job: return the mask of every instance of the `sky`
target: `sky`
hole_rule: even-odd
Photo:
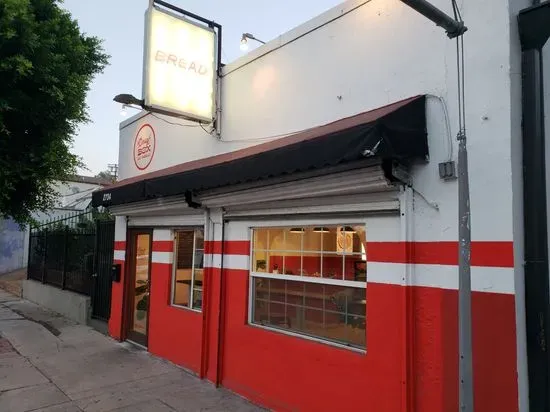
[[[94,175],[106,169],[108,164],[117,163],[118,153],[119,123],[125,118],[121,116],[121,105],[112,101],[113,97],[120,93],[129,93],[141,98],[143,55],[144,15],[149,0],[64,0],[62,7],[68,10],[79,23],[81,30],[88,35],[98,37],[104,40],[104,48],[111,57],[110,64],[103,73],[97,76],[92,84],[87,97],[91,122],[80,127],[79,133],[75,136],[73,152],[82,157],[88,170],[81,170],[81,174]],[[263,41],[268,41],[333,7],[343,0],[281,0],[275,1],[255,0],[170,0],[172,4],[221,24],[223,28],[223,48],[222,61],[227,64],[244,54],[240,49],[240,39],[243,32],[250,32]],[[254,41],[249,43],[252,50]],[[128,116],[133,114],[130,108]]]

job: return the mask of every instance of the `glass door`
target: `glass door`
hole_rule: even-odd
[[[136,230],[129,233],[130,241],[130,273],[127,292],[128,301],[126,317],[127,321],[127,339],[147,347],[148,320],[149,314],[150,281],[152,230]]]

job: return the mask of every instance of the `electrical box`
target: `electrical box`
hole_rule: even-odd
[[[111,268],[111,277],[113,282],[120,282],[121,278],[121,264],[113,264]]]
[[[446,180],[448,180],[457,179],[455,162],[453,161],[448,161],[450,162],[439,163],[439,175],[441,179]]]

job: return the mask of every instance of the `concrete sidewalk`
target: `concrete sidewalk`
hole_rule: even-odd
[[[258,411],[263,410],[227,391],[200,380],[179,368],[130,345],[119,343],[85,326],[79,325],[17,297],[0,290],[0,412],[44,411],[49,412],[98,411],[150,411],[154,412],[175,411]]]

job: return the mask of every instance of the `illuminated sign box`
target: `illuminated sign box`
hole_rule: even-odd
[[[159,111],[182,116],[194,120],[198,120],[202,122],[212,122],[215,114],[216,56],[216,35],[213,29],[189,21],[182,17],[152,6],[147,12],[146,23],[145,56],[143,93],[146,106]]]

